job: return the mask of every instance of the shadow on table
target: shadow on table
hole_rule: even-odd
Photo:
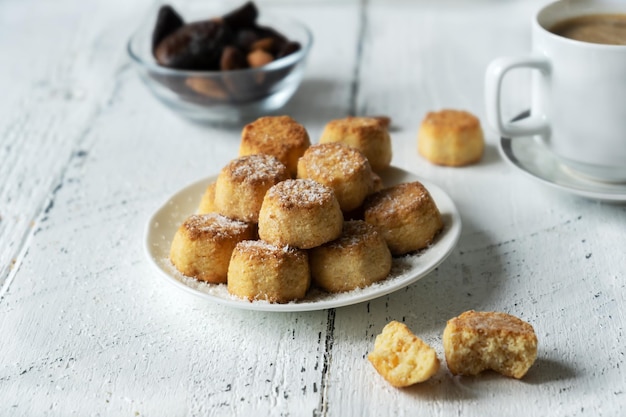
[[[403,389],[405,393],[426,399],[439,400],[447,398],[457,400],[471,400],[486,395],[492,396],[494,392],[502,390],[508,391],[516,384],[540,385],[556,381],[564,381],[575,378],[577,374],[574,369],[563,363],[548,359],[538,358],[525,377],[519,380],[503,376],[493,371],[486,371],[476,376],[455,376],[450,373],[443,361],[437,374],[424,383],[414,385]]]
[[[508,278],[504,260],[507,251],[511,250],[506,243],[494,243],[487,232],[477,231],[462,236],[452,254],[435,270],[409,287],[391,294],[384,300],[371,300],[372,322],[380,322],[381,328],[391,319],[403,321],[415,332],[422,334],[433,331],[440,335],[446,324],[447,320],[471,309],[480,310],[488,310],[499,304],[499,294]]]
[[[481,166],[492,165],[500,162],[502,158],[501,158],[499,153],[498,146],[490,143],[486,143],[483,156],[478,164]]]
[[[443,363],[437,374],[429,380],[424,383],[413,385],[403,389],[404,393],[428,400],[439,400],[452,399],[456,401],[461,400],[473,400],[485,395],[486,390],[491,396],[494,391],[502,388],[502,381],[513,383],[520,382],[503,376],[491,371],[486,371],[476,376],[455,376],[451,374]],[[490,387],[488,390],[482,389],[486,386]]]
[[[576,369],[563,362],[551,359],[542,358],[538,358],[523,379],[524,382],[535,385],[564,380],[573,379],[579,375]]]

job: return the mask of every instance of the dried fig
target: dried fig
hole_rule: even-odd
[[[280,41],[279,39],[272,37],[265,37],[256,41],[251,45],[250,50],[255,50],[260,49],[265,51],[273,55],[278,52],[278,49]]]
[[[253,2],[248,2],[240,7],[226,14],[222,17],[223,21],[231,27],[231,28],[236,29],[250,27],[254,25],[258,14],[258,10]]]
[[[160,7],[152,36],[152,51],[154,52],[161,41],[178,29],[184,25],[184,22],[180,15],[176,12],[172,6],[168,5],[164,5]]]
[[[261,67],[268,64],[274,60],[273,56],[269,53],[261,49],[257,49],[249,53],[247,57],[248,64],[253,68]]]
[[[220,69],[224,71],[242,69],[247,67],[246,59],[243,53],[237,48],[233,46],[226,46],[223,50],[220,62]]]
[[[301,47],[300,43],[291,41],[283,44],[283,45],[276,55],[276,59],[281,58],[291,54],[301,49]]]
[[[169,67],[187,70],[218,70],[220,66],[220,60],[224,46],[230,42],[233,36],[229,27],[218,21],[208,20],[188,24],[180,28],[160,42],[155,51],[155,56],[159,64]]]

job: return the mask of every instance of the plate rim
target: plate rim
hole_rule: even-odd
[[[462,227],[460,214],[452,198],[440,187],[429,181],[409,171],[391,166],[384,175],[402,176],[403,182],[420,181],[431,194],[437,206],[445,208],[446,226],[433,245],[445,242],[441,254],[432,260],[415,274],[410,271],[397,277],[399,281],[368,292],[366,288],[357,290],[353,295],[349,292],[338,294],[332,294],[332,298],[328,300],[312,301],[299,301],[281,304],[264,301],[251,301],[233,298],[225,298],[198,290],[187,285],[165,270],[158,262],[151,249],[154,245],[155,222],[162,214],[168,210],[168,206],[178,199],[183,198],[189,190],[202,185],[207,185],[216,179],[217,175],[208,176],[196,180],[179,189],[159,204],[149,217],[144,228],[143,240],[144,252],[150,263],[156,270],[159,276],[171,285],[197,297],[219,304],[239,309],[270,312],[291,312],[318,311],[352,305],[379,298],[409,286],[428,275],[442,263],[452,252],[457,245],[461,234]]]

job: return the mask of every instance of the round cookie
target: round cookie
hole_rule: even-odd
[[[364,205],[364,217],[365,221],[377,227],[385,239],[392,255],[401,255],[425,248],[431,243],[436,235],[443,227],[441,215],[432,197],[423,185],[419,182],[415,182],[399,184],[382,190],[368,197]]]
[[[197,214],[202,214],[209,213],[218,211],[215,205],[215,192],[216,182],[211,182],[207,187],[201,199],[197,212]]]
[[[256,154],[260,153],[265,154],[273,155],[285,165],[290,173],[291,177],[296,177],[298,160],[310,145],[310,138],[305,128],[289,116],[268,116],[260,118],[244,127],[242,134],[239,152],[240,156]]]
[[[298,162],[298,168],[297,177],[312,179],[333,189],[340,206],[343,211],[353,210],[360,206],[373,187],[373,177],[370,165],[366,157],[358,150],[340,143],[327,143],[310,146]]]
[[[199,280],[214,283],[225,283],[227,279],[227,274],[230,257],[235,246],[239,241],[256,238],[254,225],[225,217],[216,213],[189,216],[178,229],[173,239],[170,250],[170,260],[179,272],[187,276],[194,277]]]
[[[276,158],[270,155],[259,154],[240,157],[233,160],[221,170],[216,180],[214,205],[218,212],[228,217],[248,222],[257,222],[259,212],[265,194],[270,187],[290,177],[286,167]]]
[[[445,109],[438,112],[429,112],[421,124],[418,134],[418,152],[429,161],[435,164],[447,166],[463,166],[478,162],[483,155],[485,144],[483,132],[478,118],[466,111],[452,110]]]
[[[228,270],[228,282],[227,287],[230,294],[250,300],[266,300],[272,303],[285,303],[304,298],[311,282],[308,256],[306,251],[286,246],[277,246],[258,240],[249,240],[238,243],[232,253]]]
[[[344,220],[363,220],[364,216],[364,209],[363,205],[361,205],[355,209],[348,211],[344,211]],[[368,193],[368,196],[383,189],[383,183],[382,179],[379,175],[372,171],[372,182],[371,187]]]
[[[288,245],[303,249],[309,249],[338,238],[341,234],[343,225],[343,215],[333,191],[328,187],[309,179],[290,179],[275,185],[268,190],[263,201],[259,215],[258,229],[260,238],[270,243],[280,246]]]
[[[392,157],[392,149],[390,136],[384,122],[375,118],[361,117],[346,117],[348,118],[332,120],[325,126],[319,142],[322,143],[339,142],[353,147],[361,151],[368,159],[372,168],[375,172],[379,172],[387,168],[390,164]]]
[[[392,256],[382,235],[377,231],[375,227],[361,220],[345,221],[342,234],[339,238],[309,251],[312,280],[319,287],[326,291],[334,293],[348,291],[358,288],[362,288],[384,279],[388,276],[392,265]]]

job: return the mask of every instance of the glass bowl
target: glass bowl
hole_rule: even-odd
[[[225,71],[197,71],[173,69],[158,65],[151,51],[152,35],[157,14],[156,10],[140,25],[128,42],[127,50],[142,80],[154,96],[167,107],[185,118],[202,123],[227,123],[247,122],[263,115],[271,113],[283,107],[299,87],[302,79],[307,59],[313,40],[311,31],[303,24],[295,20],[263,14],[261,9],[257,20],[260,25],[269,26],[280,32],[290,40],[299,42],[301,47],[298,51],[270,63],[262,67]],[[194,9],[192,15],[186,14],[184,10],[180,10],[183,17],[187,22],[209,19],[220,15],[220,10],[202,10]]]

